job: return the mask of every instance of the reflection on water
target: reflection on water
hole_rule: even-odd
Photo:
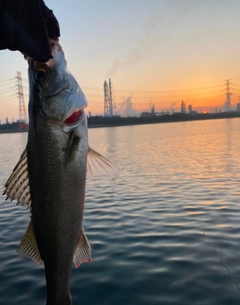
[[[114,162],[121,171],[116,178],[88,181],[84,222],[84,226],[93,250],[93,264],[82,264],[78,269],[73,268],[72,285],[73,304],[106,305],[186,304],[231,305],[239,305],[240,293],[201,230],[202,227],[211,239],[236,279],[240,284],[239,241],[240,235],[239,224],[240,212],[239,208],[240,182],[240,119],[235,119],[202,121],[92,129],[89,130],[90,145]],[[0,196],[0,283],[0,305],[11,304],[44,304],[45,296],[45,285],[43,264],[37,265],[16,253],[16,248],[29,222],[29,212],[25,209],[5,200]],[[0,159],[1,164],[0,177],[1,188],[7,179],[25,146],[27,134],[0,134]]]

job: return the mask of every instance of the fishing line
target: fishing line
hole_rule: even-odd
[[[240,292],[240,288],[236,280],[231,272],[224,261],[223,260],[220,255],[216,248],[208,236],[204,231],[201,227],[201,229],[202,231],[205,236],[208,240],[208,241],[211,245],[217,254],[219,258],[225,267],[233,281],[237,287]]]

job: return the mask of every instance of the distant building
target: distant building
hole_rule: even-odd
[[[184,114],[186,113],[186,103],[185,105],[184,101],[182,101],[181,106],[181,113]]]
[[[155,116],[155,106],[153,105],[151,109],[151,112],[152,116]]]
[[[240,103],[238,103],[236,109],[236,111],[240,112]]]
[[[192,112],[192,105],[190,105],[188,106],[189,112],[190,115]]]
[[[190,105],[189,104],[188,109],[189,114],[190,114],[194,115],[198,113],[198,111],[192,109],[192,105]]]
[[[151,117],[152,116],[150,112],[142,112],[140,116],[141,117],[147,118],[145,117]]]
[[[198,111],[194,110],[192,110],[191,114],[198,114]]]
[[[155,106],[154,105],[151,107],[151,111],[149,112],[142,112],[140,116],[142,117],[146,117],[144,118],[148,117],[152,117],[156,116],[155,110]]]

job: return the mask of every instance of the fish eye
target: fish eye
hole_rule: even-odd
[[[44,79],[45,73],[46,75],[45,71],[39,70],[40,71],[36,71],[34,74],[34,80],[37,82],[41,80],[43,77]]]

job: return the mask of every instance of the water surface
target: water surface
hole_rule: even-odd
[[[73,268],[71,288],[74,305],[155,305],[159,304],[238,305],[240,300],[240,293],[211,245],[202,231],[206,232],[236,279],[240,283],[240,199],[240,119],[224,119],[216,120],[92,129],[89,130],[90,145],[111,160],[120,170],[119,175],[114,178],[88,181],[84,222],[84,227],[92,247],[93,263],[81,265],[78,269]],[[14,202],[6,202],[4,197],[0,195],[0,305],[12,305],[45,304],[45,282],[43,264],[38,265],[16,253],[16,249],[26,229],[30,216],[26,207],[16,206]],[[27,134],[0,134],[0,186],[2,187],[10,174],[26,144]]]

